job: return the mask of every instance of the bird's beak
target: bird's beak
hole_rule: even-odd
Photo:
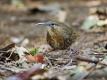
[[[44,23],[38,23],[35,25],[48,25],[50,24]]]

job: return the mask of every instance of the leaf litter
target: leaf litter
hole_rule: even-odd
[[[0,78],[2,78],[8,80],[52,80],[80,80],[91,79],[95,80],[97,78],[101,80],[102,79],[106,79],[107,71],[107,67],[106,69],[107,63],[107,57],[106,53],[107,53],[106,47],[107,45],[106,40],[107,42],[106,35],[106,18],[107,14],[103,8],[98,8],[94,7],[96,8],[90,10],[90,14],[84,23],[84,24],[82,28],[84,31],[80,34],[80,38],[71,46],[74,48],[76,46],[80,47],[78,51],[73,53],[73,51],[68,49],[63,51],[61,50],[49,52],[51,50],[53,50],[42,40],[40,43],[38,41],[37,44],[35,39],[30,42],[29,41],[29,39],[23,41],[18,38],[12,38],[11,40],[15,41],[16,43],[18,39],[19,44],[21,40],[21,42],[23,42],[21,47],[19,47],[15,44],[11,44],[1,49],[0,50]],[[21,20],[24,22],[31,22],[33,21],[28,18]],[[33,49],[28,49],[26,48],[29,43],[31,43],[31,45],[33,45]],[[93,35],[92,31],[93,32],[97,32],[97,36],[89,37]],[[98,33],[99,32],[104,32],[104,34],[99,36]],[[38,44],[39,43],[40,45],[41,46],[34,48],[34,47],[39,45]],[[43,18],[42,17],[39,21],[42,21]],[[92,21],[88,20],[90,19],[91,16]],[[94,40],[91,38],[95,37]],[[68,22],[70,21],[67,18]],[[96,20],[94,23],[93,20]],[[10,41],[7,43],[11,43]],[[88,45],[92,45],[91,47]],[[41,64],[41,60],[43,61]],[[38,20],[37,18],[36,21],[38,21]],[[35,6],[34,4],[34,6],[33,9]],[[33,19],[34,20],[35,22],[35,19]],[[44,19],[47,20],[49,19]],[[2,35],[1,33],[0,36]],[[7,40],[8,36],[6,39]],[[42,45],[41,43],[42,41]]]
[[[94,74],[93,73],[97,71],[97,72],[99,71],[101,67],[105,70],[106,70],[106,64],[107,65],[105,57],[99,58],[95,58],[95,55],[91,55],[94,54],[97,50],[97,54],[107,52],[105,49],[106,48],[100,48],[93,51],[87,50],[87,51],[85,50],[84,52],[79,50],[76,54],[76,52],[72,53],[77,55],[72,55],[72,57],[69,57],[69,53],[74,52],[72,51],[67,50],[63,51],[61,50],[57,51],[53,51],[46,54],[47,53],[42,53],[42,54],[38,52],[34,49],[33,52],[34,54],[34,50],[37,54],[35,55],[31,55],[31,53],[29,53],[29,50],[28,50],[21,46],[21,47],[16,46],[14,43],[9,45],[4,48],[0,49],[1,58],[0,61],[1,61],[0,65],[1,67],[2,65],[1,70],[6,70],[16,74],[16,75],[11,76],[6,79],[7,80],[11,79],[14,80],[14,79],[19,80],[23,80],[25,79],[30,80],[28,79],[37,80],[41,80],[39,79],[45,80],[43,79],[47,80],[52,79],[59,80],[63,79],[64,80],[71,80],[69,79],[77,80],[77,79],[81,80],[89,76],[94,76]],[[32,68],[32,67],[36,65],[36,66],[40,65],[38,69],[35,69],[38,67]],[[34,69],[38,70],[36,72],[32,72],[32,70],[36,70]],[[8,56],[3,56],[3,54],[8,54]],[[84,54],[87,54],[86,52],[88,52],[88,55],[87,56]],[[101,75],[105,75],[103,72]],[[77,66],[78,62],[80,64]],[[3,74],[6,76],[7,76],[7,74]],[[56,71],[60,71],[59,73]],[[19,75],[16,73],[20,73]],[[3,57],[4,59],[4,60],[2,59]],[[6,52],[1,52],[4,51]],[[62,54],[64,55],[59,55]],[[16,58],[17,55],[17,60]],[[41,62],[42,59],[42,64]],[[31,50],[33,49],[29,49]],[[102,55],[104,55],[103,53]],[[85,65],[84,63],[85,61]],[[33,51],[30,51],[31,52]],[[55,53],[57,54],[54,54]],[[45,56],[42,56],[43,55]],[[16,59],[13,59],[14,58]],[[43,68],[40,68],[41,67]],[[44,71],[45,70],[47,71]],[[37,72],[38,71],[40,72]],[[62,72],[64,73],[61,73]],[[41,73],[43,74],[40,74]],[[24,76],[21,76],[22,75]]]

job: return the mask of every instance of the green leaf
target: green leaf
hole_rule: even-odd
[[[37,55],[38,51],[38,49],[34,48],[30,49],[28,49],[29,53],[34,56],[35,55]]]

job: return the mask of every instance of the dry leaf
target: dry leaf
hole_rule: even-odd
[[[28,55],[23,55],[28,61],[37,62],[39,62],[44,63],[43,56],[41,55],[34,55],[36,56]]]

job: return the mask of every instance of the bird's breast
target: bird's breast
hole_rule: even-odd
[[[54,33],[53,35],[51,34],[52,35],[48,34],[47,37],[48,39],[47,40],[50,46],[55,49],[60,49],[64,46],[64,42],[63,35],[62,34]]]

